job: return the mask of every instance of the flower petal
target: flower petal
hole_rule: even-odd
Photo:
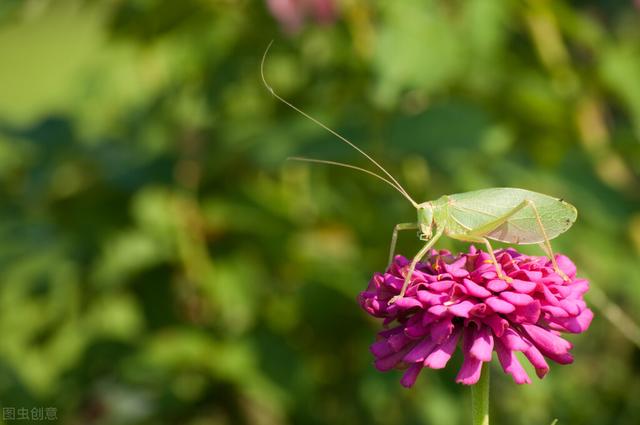
[[[474,336],[474,340],[469,352],[473,357],[484,362],[488,362],[491,361],[492,353],[494,345],[494,341],[493,337],[489,328],[484,326],[476,331]]]
[[[495,346],[499,361],[504,371],[512,376],[514,380],[517,384],[531,383],[531,380],[517,358],[514,352],[506,347],[500,340],[497,340]]]
[[[408,309],[416,307],[422,307],[422,303],[418,300],[416,298],[410,297],[405,296],[405,297],[398,299],[395,303],[395,305],[401,309]]]
[[[391,346],[390,346],[386,340],[381,340],[376,342],[370,346],[370,350],[374,356],[379,357],[384,357],[390,355],[395,352]]]
[[[436,347],[437,343],[430,338],[425,338],[417,344],[404,356],[402,360],[408,363],[423,362],[426,356],[428,356],[433,350]]]
[[[577,316],[573,317],[563,318],[555,318],[553,322],[560,324],[567,331],[573,333],[580,333],[586,330],[590,325],[593,318],[593,313],[590,309],[586,309]]]
[[[448,313],[448,308],[443,305],[434,305],[427,310],[429,314],[439,317],[441,317]]]
[[[520,293],[527,293],[527,294],[531,292],[537,287],[537,283],[532,281],[526,281],[519,279],[513,279],[510,283],[511,287],[516,291]]]
[[[440,343],[446,338],[450,335],[453,330],[454,326],[452,322],[452,318],[450,317],[442,320],[432,325],[430,334],[432,339],[438,343]]]
[[[488,282],[486,286],[490,290],[494,292],[500,292],[508,288],[509,286],[504,280],[498,279],[493,279]]]
[[[491,314],[493,315],[486,316],[483,321],[490,326],[493,332],[496,337],[501,337],[504,333],[509,327],[509,324],[507,320],[503,318],[496,314]]]
[[[490,307],[497,313],[507,314],[515,311],[515,306],[512,304],[504,300],[494,296],[494,297],[487,298],[484,302]]]
[[[405,347],[413,341],[413,340],[403,333],[399,333],[391,336],[387,340],[389,344],[395,351],[399,351]]]
[[[536,371],[537,376],[541,379],[547,374],[549,370],[549,366],[541,352],[535,347],[532,343],[529,348],[523,352],[524,354],[534,367]]]
[[[515,306],[521,306],[529,304],[534,301],[531,296],[526,294],[508,291],[504,291],[500,293],[500,297],[504,299]]]
[[[518,333],[509,327],[499,339],[501,342],[507,349],[515,351],[524,351],[528,349],[530,345],[527,341],[522,338]]]
[[[480,298],[486,298],[492,295],[490,291],[469,279],[463,279],[463,283],[468,292],[469,295]]]
[[[572,261],[567,257],[563,255],[559,254],[560,255],[556,255],[556,262],[559,268],[570,278],[575,277],[576,271],[576,267]]]
[[[526,305],[522,306],[517,306],[514,312],[509,315],[509,319],[513,322],[518,323],[537,323],[539,319],[541,311],[540,302],[536,300]]]
[[[456,382],[466,385],[472,385],[477,383],[480,377],[481,373],[482,361],[479,360],[471,356],[467,356],[464,360],[458,374],[456,378]]]
[[[404,349],[403,351],[397,352],[385,357],[376,359],[374,363],[375,367],[380,371],[388,371],[392,369],[397,366],[404,356],[408,351],[408,349]]]
[[[447,300],[447,294],[437,294],[430,291],[424,290],[418,290],[417,293],[417,299],[425,306],[429,306],[441,304]]]
[[[547,330],[535,325],[527,324],[522,324],[522,326],[529,336],[531,340],[542,353],[555,360],[552,355],[562,359],[572,347],[571,343]]]
[[[450,280],[440,280],[442,281],[437,281],[430,284],[429,287],[430,290],[436,292],[441,292],[448,291],[455,283],[454,281]]]
[[[465,300],[453,305],[448,307],[449,312],[455,315],[455,316],[467,318],[469,317],[469,311],[477,304],[469,300]]]
[[[424,366],[434,369],[439,369],[444,368],[455,350],[461,331],[455,331],[435,349],[431,353],[424,361]]]
[[[413,363],[407,370],[403,375],[400,382],[404,387],[409,388],[413,386],[420,372],[423,368],[422,363]]]

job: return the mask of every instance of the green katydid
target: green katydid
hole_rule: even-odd
[[[381,171],[383,175],[352,165],[339,162],[316,159],[296,157],[288,158],[294,160],[334,165],[357,170],[373,176],[389,184],[407,199],[417,210],[417,222],[397,224],[393,230],[389,258],[391,264],[399,231],[417,229],[420,240],[426,243],[414,257],[407,271],[401,293],[388,302],[392,303],[403,297],[417,264],[435,244],[442,235],[465,242],[484,244],[500,279],[508,280],[497,261],[489,239],[519,245],[539,243],[552,262],[555,271],[565,279],[569,279],[558,267],[549,241],[570,228],[577,218],[577,211],[575,207],[561,199],[527,190],[515,188],[493,188],[443,196],[434,201],[416,202],[393,176],[367,153],[338,133],[278,95],[267,82],[264,73],[264,63],[271,43],[263,55],[261,67],[262,82],[274,97],[324,129],[357,151]]]

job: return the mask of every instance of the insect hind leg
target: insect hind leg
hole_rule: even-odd
[[[562,277],[563,281],[569,281],[570,279],[559,267],[555,258],[555,255],[552,249],[550,241],[547,235],[541,219],[537,209],[534,203],[530,201],[527,201],[529,206],[532,210],[534,212],[535,218],[544,239],[544,241],[539,244],[551,261],[555,272]]]
[[[484,237],[468,234],[451,234],[449,236],[455,239],[460,240],[464,242],[479,243],[483,243],[485,246],[493,264],[494,264],[495,268],[498,278],[510,282],[513,280],[505,274],[497,260],[495,256],[494,250],[488,239]]]

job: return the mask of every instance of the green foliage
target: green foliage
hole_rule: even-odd
[[[499,2],[495,0],[392,2],[342,1],[335,24],[320,26],[310,21],[300,33],[284,35],[262,1],[42,1],[0,2],[0,336],[0,406],[57,406],[62,424],[375,424],[408,423],[457,424],[470,422],[468,390],[453,383],[458,357],[445,371],[425,373],[411,392],[400,388],[398,373],[381,374],[373,369],[368,348],[379,326],[361,311],[355,299],[373,272],[384,268],[393,224],[414,219],[415,213],[403,198],[375,180],[343,170],[284,162],[287,156],[302,155],[361,164],[361,159],[319,128],[274,100],[260,83],[259,62],[270,38],[277,38],[265,68],[269,80],[282,95],[362,146],[388,167],[418,200],[490,186],[516,186],[565,198],[579,209],[578,223],[553,246],[573,258],[582,273],[640,323],[640,27],[633,2]],[[508,424],[575,423],[628,424],[640,415],[639,351],[596,307],[596,319],[587,334],[574,337],[576,362],[570,366],[553,366],[548,378],[517,389],[508,377],[494,371],[492,382],[492,421]],[[406,256],[417,251],[416,239],[405,235],[398,246]],[[445,239],[439,245],[454,249],[463,247]]]

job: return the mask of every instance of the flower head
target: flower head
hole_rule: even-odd
[[[292,34],[301,30],[307,18],[311,17],[318,23],[323,24],[327,24],[331,23],[335,20],[337,15],[336,6],[334,0],[267,0],[266,3],[271,13],[280,23],[285,31]]]
[[[576,268],[568,258],[562,255],[556,255],[557,264],[568,280],[555,272],[549,258],[524,255],[511,248],[494,252],[497,260],[508,279],[499,279],[488,254],[472,247],[469,252],[454,256],[450,252],[432,250],[427,260],[416,267],[404,297],[389,305],[389,300],[400,293],[409,263],[405,257],[397,256],[385,274],[375,273],[367,289],[358,296],[362,308],[373,316],[384,319],[385,329],[378,334],[378,339],[371,347],[377,370],[386,371],[395,368],[407,369],[401,380],[402,385],[411,388],[423,367],[435,369],[444,368],[460,342],[464,359],[456,380],[460,384],[473,385],[479,380],[482,363],[491,361],[494,350],[502,367],[519,384],[532,382],[514,353],[520,351],[531,362],[541,379],[550,370],[546,358],[561,364],[571,363],[574,359],[569,352],[573,345],[560,336],[561,332],[580,333],[589,327],[593,314],[583,301],[583,295],[588,289],[588,281],[576,277]]]

